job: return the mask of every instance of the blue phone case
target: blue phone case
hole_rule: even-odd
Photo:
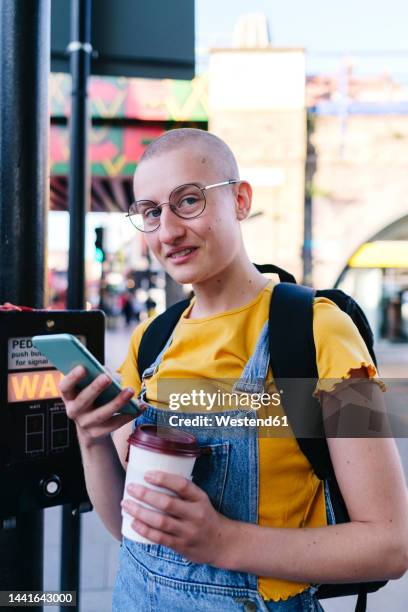
[[[88,373],[77,385],[80,390],[89,385],[97,376],[106,372],[104,367],[76,337],[71,334],[51,334],[49,335],[37,335],[32,338],[33,345],[61,372],[65,375],[75,367],[79,365],[83,365]],[[115,398],[122,389],[116,381],[113,379],[111,385],[102,391],[95,402],[95,406],[100,406],[109,402]],[[138,416],[141,412],[136,401],[132,399],[120,409],[120,413]]]

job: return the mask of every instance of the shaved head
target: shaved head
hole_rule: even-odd
[[[191,128],[180,128],[168,131],[150,143],[145,150],[139,162],[139,165],[148,160],[178,149],[187,149],[193,154],[199,156],[202,164],[212,165],[223,172],[225,179],[239,178],[239,172],[237,162],[234,155],[228,145],[221,139],[213,134],[201,129]]]

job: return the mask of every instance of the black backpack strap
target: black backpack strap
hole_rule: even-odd
[[[318,377],[315,346],[313,336],[313,312],[314,290],[308,287],[286,283],[280,283],[274,287],[270,306],[269,321],[269,335],[271,367],[277,389],[281,392],[282,404],[300,448],[312,466],[317,476],[322,480],[333,475],[333,469],[325,435],[321,407],[319,401],[312,396]]]
[[[257,270],[263,274],[268,273],[274,273],[278,275],[281,282],[293,283],[296,284],[296,280],[294,276],[285,270],[275,265],[271,264],[253,264],[257,269]]]
[[[356,603],[355,612],[366,612],[367,602],[367,592],[360,592],[358,595],[357,601]]]
[[[281,282],[273,288],[270,309],[270,322],[271,364],[274,375],[279,378],[318,378],[315,348],[313,336],[313,310],[314,290],[308,287],[285,282]]]
[[[190,305],[190,297],[174,304],[161,314],[154,319],[147,328],[143,335],[139,346],[138,355],[138,370],[141,377],[145,369],[152,364],[170,336],[182,313]]]

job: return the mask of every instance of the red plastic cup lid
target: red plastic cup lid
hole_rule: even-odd
[[[165,454],[193,457],[197,457],[201,454],[201,450],[195,437],[191,434],[170,427],[160,426],[153,424],[144,424],[137,427],[128,439],[128,443],[134,446],[155,452]]]

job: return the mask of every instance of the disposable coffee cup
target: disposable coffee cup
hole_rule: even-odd
[[[125,483],[124,498],[156,511],[162,512],[143,502],[138,501],[127,493],[127,485],[132,484],[141,484],[151,489],[164,492],[170,495],[176,496],[176,494],[168,489],[153,485],[144,480],[145,472],[151,470],[159,470],[183,476],[190,479],[196,458],[201,454],[201,450],[194,435],[172,428],[146,424],[136,428],[132,435],[128,439],[129,447],[128,464]],[[154,543],[136,532],[131,525],[134,519],[127,512],[122,509],[122,535],[136,542],[149,543]]]

